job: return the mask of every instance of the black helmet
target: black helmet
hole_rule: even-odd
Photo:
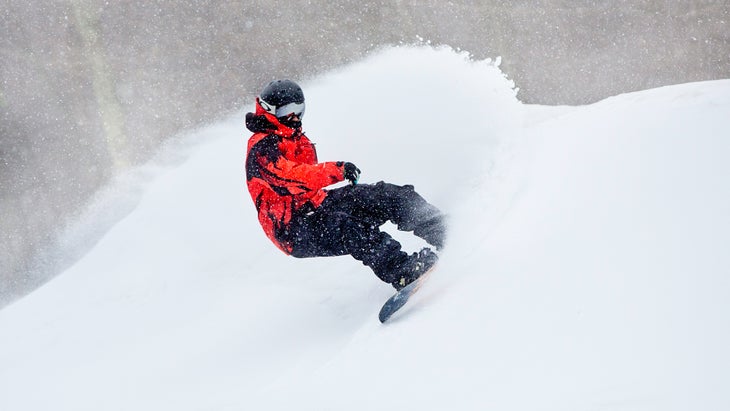
[[[259,97],[259,101],[263,109],[281,119],[286,118],[293,114],[300,118],[303,116],[305,107],[304,102],[305,101],[303,92],[300,86],[291,80],[276,80],[269,83],[262,91]]]

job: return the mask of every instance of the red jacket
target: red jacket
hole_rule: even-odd
[[[255,113],[248,113],[246,117],[246,127],[254,133],[248,141],[246,164],[247,186],[258,212],[259,221],[268,237],[285,253],[290,254],[293,248],[288,238],[288,227],[293,217],[319,207],[327,196],[327,192],[322,188],[344,180],[343,162],[330,162],[318,163],[315,147],[299,128],[293,129],[281,124],[275,116],[262,109],[257,100]]]

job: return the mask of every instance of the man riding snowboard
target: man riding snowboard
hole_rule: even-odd
[[[416,279],[432,267],[439,258],[429,247],[409,255],[401,250],[401,245],[388,234],[378,228],[387,221],[392,221],[400,231],[411,231],[439,250],[444,245],[445,223],[443,214],[415,192],[412,185],[400,186],[382,182],[374,184],[357,184],[361,170],[350,162],[318,162],[315,147],[302,131],[302,119],[305,109],[303,90],[291,80],[277,80],[268,84],[256,99],[255,112],[246,114],[246,127],[253,133],[248,142],[246,163],[247,185],[258,213],[259,221],[269,239],[285,253],[299,258],[350,255],[372,269],[379,278],[399,290]],[[328,190],[324,187],[348,180],[350,185]]]

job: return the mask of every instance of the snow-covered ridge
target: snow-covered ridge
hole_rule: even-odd
[[[715,410],[730,409],[730,377],[730,261],[730,165],[730,80],[680,85],[613,97],[589,106],[559,108],[522,105],[516,98],[513,84],[499,72],[497,61],[471,61],[465,54],[446,49],[400,47],[303,84],[308,103],[305,131],[317,145],[320,160],[351,160],[363,170],[362,182],[408,183],[451,215],[452,233],[438,271],[416,299],[387,325],[379,324],[376,313],[392,290],[350,257],[300,260],[282,255],[263,235],[244,184],[243,163],[246,133],[241,115],[200,130],[184,161],[155,168],[141,195],[112,190],[122,201],[133,195],[137,206],[114,225],[83,258],[40,290],[0,311],[0,410],[271,410],[403,410],[564,410],[568,409]]]

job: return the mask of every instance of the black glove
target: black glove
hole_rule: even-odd
[[[344,178],[349,181],[351,185],[356,185],[358,181],[360,176],[361,170],[354,165],[355,164],[348,162],[343,163],[344,173]]]

